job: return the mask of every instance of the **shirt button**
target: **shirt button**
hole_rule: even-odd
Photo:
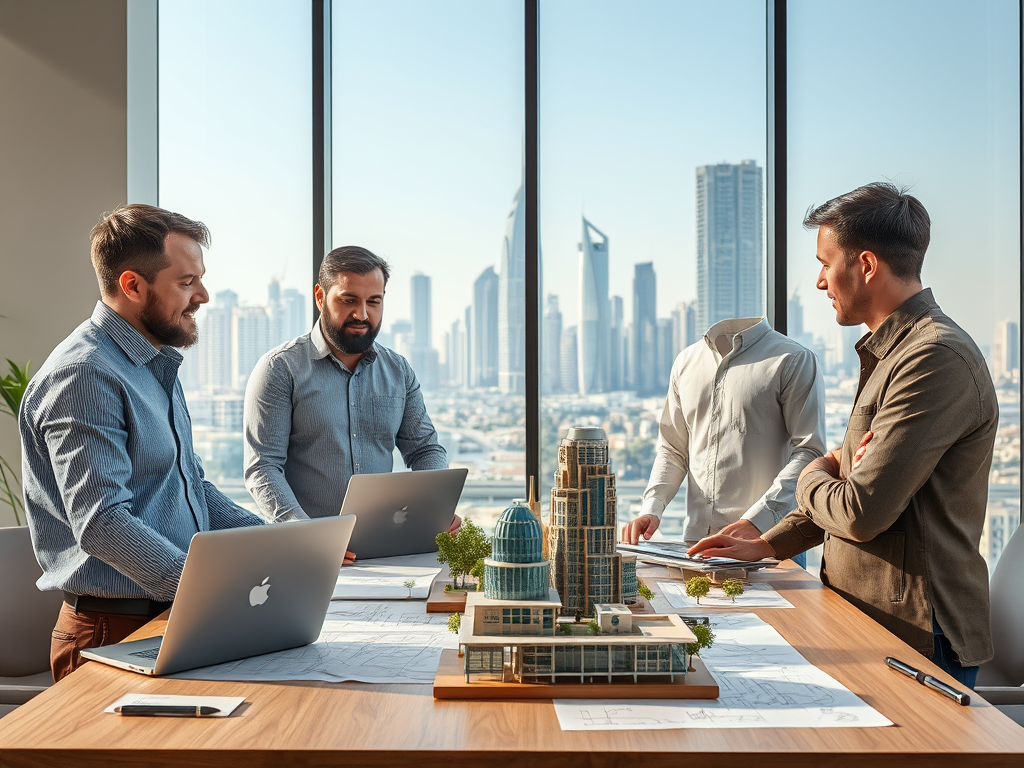
[[[355,438],[357,437],[356,433],[352,433],[352,437]]]

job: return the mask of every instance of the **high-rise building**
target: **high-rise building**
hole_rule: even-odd
[[[679,302],[671,314],[673,333],[673,361],[682,350],[696,342],[697,338],[696,329],[696,308],[694,302]]]
[[[615,295],[610,298],[610,317],[611,323],[609,335],[608,387],[611,392],[626,389],[630,383],[630,378],[626,364],[626,353],[627,349],[626,330],[624,323],[624,302],[621,296]]]
[[[1017,322],[1010,320],[1001,320],[996,325],[996,330],[991,353],[991,363],[993,377],[996,383],[1012,381],[1016,372],[1019,376],[1019,330]]]
[[[309,319],[310,299],[300,291],[293,288],[286,288],[281,293],[281,299],[283,316],[282,327],[283,334],[281,341],[283,343],[309,332],[311,327]]]
[[[473,320],[471,332],[472,353],[471,358],[471,387],[490,387],[498,385],[499,335],[499,278],[492,267],[487,267],[474,282],[473,310]]]
[[[472,381],[473,373],[473,341],[475,334],[473,326],[473,309],[472,305],[468,305],[465,309],[463,315],[463,326],[464,330],[463,343],[463,377],[461,382],[461,386],[467,388],[474,386]]]
[[[234,291],[226,290],[216,293],[212,307],[206,309],[203,329],[200,341],[202,348],[199,355],[201,387],[212,391],[232,389],[235,384],[232,344],[232,316],[238,305],[238,296]]]
[[[432,348],[432,301],[431,278],[421,273],[416,273],[411,278],[411,301],[413,346],[425,349]]]
[[[498,295],[498,385],[502,392],[513,394],[525,393],[525,274],[526,266],[525,243],[525,183],[516,191],[506,222],[506,230],[502,243]]]
[[[657,320],[656,337],[655,376],[654,387],[648,394],[665,394],[669,383],[672,365],[674,360],[673,349],[673,327],[672,320],[668,318],[661,318]]]
[[[550,294],[547,298],[546,310],[543,317],[542,336],[543,361],[542,370],[542,392],[548,394],[559,393],[563,391],[561,380],[561,350],[563,323],[562,314],[559,309],[558,295]]]
[[[787,335],[798,343],[808,348],[812,348],[814,343],[812,334],[805,331],[804,324],[804,309],[802,305],[802,301],[797,290],[792,295],[787,302]]]
[[[449,386],[464,386],[465,372],[464,352],[465,348],[464,333],[461,320],[456,318],[451,324],[445,335],[445,372],[444,381]]]
[[[703,334],[714,324],[725,319],[759,316],[763,314],[763,245],[762,222],[763,178],[762,169],[751,160],[744,160],[739,165],[725,164],[702,166],[696,169],[697,203],[697,235],[698,333]]]
[[[638,394],[643,395],[653,394],[662,388],[658,385],[657,328],[656,295],[656,276],[652,262],[636,264],[634,268],[633,290],[632,357],[631,363],[633,372],[632,383]]]
[[[622,587],[621,556],[616,551],[617,534],[615,477],[610,470],[608,442],[603,430],[595,428],[572,428],[560,444],[550,503],[549,549],[552,566],[552,583],[559,593],[563,615],[581,614],[592,617],[595,603],[620,603]]]
[[[231,324],[231,366],[234,379],[233,384],[235,389],[244,390],[249,376],[261,356],[271,348],[270,339],[270,319],[266,306],[243,306],[233,309]]]
[[[588,394],[607,391],[610,323],[609,284],[609,242],[607,236],[583,217],[582,224],[582,239],[579,245],[580,255],[580,270],[578,316],[578,359],[579,393]]]
[[[560,347],[561,379],[562,392],[575,393],[579,391],[578,370],[578,339],[577,326],[571,326],[563,330]]]

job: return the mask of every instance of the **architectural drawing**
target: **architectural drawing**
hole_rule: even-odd
[[[745,592],[734,601],[724,593],[720,586],[712,586],[711,590],[697,605],[696,598],[686,596],[686,584],[680,580],[670,582],[657,582],[658,592],[674,609],[685,609],[732,608],[740,609],[763,608],[793,608],[792,604],[767,583],[745,583]]]
[[[833,678],[810,664],[768,624],[750,613],[724,613],[711,616],[711,623],[716,633],[716,644],[701,655],[719,683],[720,697],[713,701],[660,701],[656,702],[555,700],[554,705],[563,730],[608,730],[706,728],[857,727],[886,726],[892,723]]]
[[[447,616],[442,614],[426,614],[424,602],[372,602],[340,601],[331,603],[320,637],[310,645],[181,673],[173,677],[192,679],[244,681],[319,680],[331,682],[354,681],[372,683],[428,683],[433,681],[442,648],[456,648],[457,642],[447,628]]]

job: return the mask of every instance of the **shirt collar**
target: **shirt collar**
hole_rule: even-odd
[[[858,351],[863,348],[879,359],[884,358],[906,334],[910,327],[922,317],[938,307],[934,300],[931,289],[926,288],[914,295],[883,320],[876,330],[862,339],[857,346]]]
[[[733,353],[748,348],[765,336],[771,329],[766,317],[755,318],[739,318],[723,320],[712,326],[704,336],[704,340],[712,352],[718,357],[719,353],[714,341],[719,336],[724,334],[733,340]],[[740,342],[737,347],[737,338]]]
[[[325,338],[322,331],[320,319],[318,319],[310,333],[310,338],[313,348],[312,358],[315,360],[331,357],[340,364],[336,357],[334,357],[332,351]],[[377,355],[375,342],[373,346],[365,352],[360,360],[360,364],[370,364],[375,360]]]
[[[145,366],[161,353],[158,349],[147,340],[143,335],[112,308],[99,300],[91,316],[92,323],[105,332],[136,366]],[[173,350],[174,354],[180,358],[180,354]]]

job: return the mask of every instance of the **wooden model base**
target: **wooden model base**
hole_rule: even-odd
[[[698,656],[692,659],[694,671],[678,677],[675,682],[633,682],[629,679],[613,682],[600,682],[586,683],[563,681],[555,683],[522,683],[487,680],[465,683],[463,660],[455,649],[442,650],[433,688],[433,698],[444,700],[512,700],[537,699],[718,699],[719,685]]]
[[[451,582],[435,581],[432,585],[426,604],[426,613],[463,613],[465,610],[466,590],[446,592],[444,588]],[[475,585],[471,588],[476,590]]]

